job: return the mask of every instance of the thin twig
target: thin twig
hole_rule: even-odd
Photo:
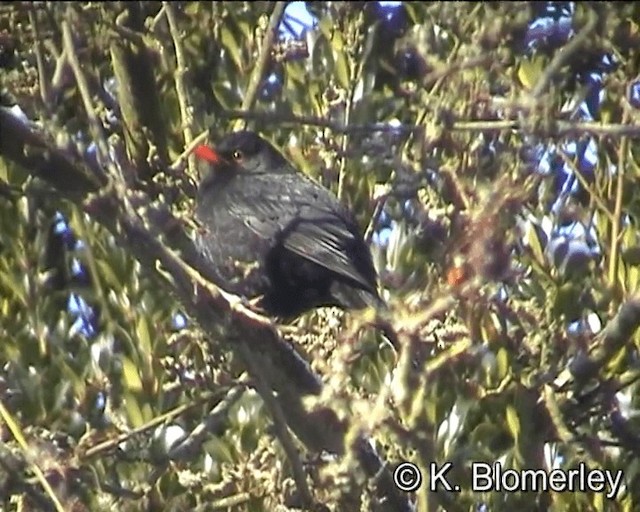
[[[277,33],[277,29],[285,9],[286,5],[286,1],[278,1],[275,5],[270,17],[262,43],[259,57],[256,63],[250,78],[240,110],[246,111],[251,109],[254,105],[263,76],[270,59],[272,47]]]
[[[344,190],[344,185],[346,174],[346,163],[347,161],[346,154],[348,146],[348,132],[343,132],[340,143],[341,154],[340,159],[340,165],[338,179],[338,183],[337,196],[339,200],[343,200]],[[354,88],[352,87],[348,98],[345,105],[344,122],[347,127],[350,124],[351,112]]]
[[[174,46],[176,61],[176,68],[174,73],[174,77],[181,117],[181,121],[185,146],[190,146],[193,140],[193,133],[191,127],[192,116],[190,110],[190,99],[185,84],[184,76],[187,70],[186,63],[180,36],[173,3],[169,2],[163,2],[163,7],[167,17],[170,32]],[[193,157],[189,155],[188,160],[189,174],[195,177],[195,162]]]
[[[227,394],[188,435],[172,446],[168,454],[168,458],[172,460],[183,459],[192,454],[202,452],[201,448],[206,439],[208,434],[226,417],[230,408],[241,398],[246,387],[243,385],[239,385],[232,388]]]
[[[150,421],[139,427],[131,430],[116,437],[99,443],[87,449],[82,455],[82,459],[84,459],[103,454],[115,448],[119,445],[136,436],[144,433],[158,426],[168,422],[184,414],[190,410],[203,404],[213,399],[218,394],[209,393],[205,393],[193,401],[179,406],[160,415],[154,418]],[[231,393],[237,388],[232,388]]]
[[[385,192],[385,194],[377,198],[372,216],[365,231],[364,238],[367,243],[370,243],[376,228],[381,215],[384,210],[384,207],[388,198],[389,194]]]
[[[45,75],[45,71],[44,60],[42,52],[42,39],[40,35],[37,13],[35,11],[32,5],[29,11],[29,20],[33,29],[34,43],[38,74],[38,81],[40,90],[41,98],[46,109],[50,108],[50,98],[51,98],[49,82]]]
[[[203,142],[207,138],[209,134],[209,130],[207,129],[202,132],[191,141],[191,142],[179,156],[171,165],[169,168],[171,171],[175,171],[180,170],[185,159],[187,159],[196,146]]]
[[[581,185],[585,188],[603,213],[606,215],[610,222],[614,223],[614,215],[596,191],[593,185],[589,183],[573,160],[563,151],[559,151],[558,153],[563,160],[569,167],[576,177]]]
[[[616,193],[611,232],[611,246],[609,266],[609,285],[614,287],[617,279],[619,254],[620,245],[619,234],[621,230],[622,217],[622,206],[625,169],[628,144],[628,137],[622,137],[619,146],[618,156]],[[623,115],[623,122],[628,120],[628,111],[626,108]]]
[[[280,115],[269,112],[261,112],[238,110],[228,110],[223,112],[219,115],[233,119],[237,118],[251,120],[275,122],[285,124],[312,126],[329,129],[337,133],[374,132],[397,132],[421,130],[421,127],[412,125],[402,125],[398,126],[385,123],[376,123],[364,125],[355,125],[347,126],[343,124],[326,119],[312,116]]]
[[[587,134],[603,136],[621,137],[626,136],[632,138],[640,138],[640,125],[636,124],[628,124],[624,123],[618,124],[608,124],[593,122],[556,121],[557,130],[557,134],[562,136]]]
[[[436,81],[447,77],[455,73],[463,70],[481,66],[486,66],[496,63],[495,59],[496,57],[495,53],[490,53],[486,54],[483,54],[460,61],[457,61],[429,73],[423,78],[422,83],[426,87]]]
[[[452,124],[450,129],[453,131],[470,132],[501,131],[519,130],[520,124],[517,120],[506,119],[502,120],[491,120],[463,121],[457,121]]]
[[[395,321],[394,329],[398,336],[405,336],[418,333],[431,319],[453,308],[457,301],[459,296],[465,296],[471,291],[477,288],[477,284],[472,280],[462,285],[456,294],[446,291],[439,296],[432,299],[428,307],[414,314],[410,317]]]
[[[554,76],[561,68],[587,41],[591,33],[596,28],[597,17],[593,10],[589,10],[589,14],[587,22],[580,32],[576,36],[572,38],[568,44],[556,52],[552,60],[540,77],[530,94],[533,99],[537,100],[546,89]]]
[[[0,403],[0,417],[4,422],[23,452],[25,458],[28,462],[37,479],[54,505],[55,509],[59,512],[63,512],[64,508],[44,474],[33,457],[29,455],[29,445],[23,435],[22,430],[9,411],[5,407],[1,400]]]
[[[345,55],[346,65],[349,68],[350,84],[344,107],[344,122],[345,126],[350,126],[352,111],[355,100],[356,90],[360,82],[366,57],[362,52],[362,46],[358,45],[358,58],[354,64],[354,54],[343,47],[342,51]],[[340,142],[340,148],[341,152],[338,179],[337,197],[342,201],[344,194],[344,188],[346,176],[346,169],[347,159],[346,154],[349,141],[349,134],[345,132],[342,135]],[[358,19],[359,26],[357,30],[359,35],[363,24],[363,20],[361,16]],[[365,47],[364,52],[368,51]]]
[[[68,61],[73,71],[84,106],[89,120],[91,132],[98,149],[99,154],[102,158],[104,162],[109,162],[108,154],[109,156],[107,141],[92,101],[88,83],[81,68],[74,46],[69,20],[65,19],[62,23],[63,37],[63,44],[66,51]]]
[[[54,97],[60,93],[64,86],[65,76],[68,64],[67,56],[67,52],[63,49],[62,53],[58,54],[56,57],[56,62],[51,81],[51,88],[53,91]],[[50,53],[55,46],[48,44],[46,40],[44,45]]]
[[[269,112],[252,112],[235,110],[222,111],[221,116],[261,121],[268,121],[272,123],[312,126],[329,129],[337,133],[362,133],[385,132],[405,134],[423,131],[423,126],[408,124],[394,125],[387,123],[376,123],[348,126],[322,118],[311,116],[280,115]],[[615,123],[609,124],[594,122],[581,122],[558,120],[550,125],[550,136],[559,137],[563,136],[588,134],[596,136],[602,136],[640,138],[640,125]],[[509,131],[520,129],[520,122],[508,119],[502,120],[489,119],[491,120],[459,121],[451,122],[450,131],[466,132]]]
[[[159,53],[163,52],[163,45],[155,36],[147,33],[142,34],[126,26],[124,23],[128,17],[127,11],[124,11],[119,14],[113,24],[107,24],[115,36],[123,38],[130,42],[137,47],[140,48],[148,47]],[[164,8],[160,10],[164,13]]]
[[[154,17],[151,23],[149,30],[151,33],[155,33],[157,25],[161,20],[164,15],[164,5],[163,5],[158,12]]]

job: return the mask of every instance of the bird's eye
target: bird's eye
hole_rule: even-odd
[[[243,157],[242,151],[236,150],[234,152],[233,150],[232,156],[234,160],[241,160]]]

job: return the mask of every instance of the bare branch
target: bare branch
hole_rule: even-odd
[[[189,147],[193,140],[193,133],[191,127],[192,118],[189,95],[186,88],[184,77],[187,69],[180,36],[173,4],[170,2],[163,2],[163,7],[166,14],[172,39],[174,46],[176,61],[176,67],[174,77],[180,111],[184,141],[185,146]],[[195,177],[195,163],[193,157],[188,157],[190,175]]]
[[[584,46],[587,42],[590,35],[596,27],[597,17],[594,11],[589,9],[589,15],[587,23],[577,35],[571,39],[567,45],[555,53],[554,57],[541,76],[531,92],[531,97],[537,100],[547,88],[554,76],[570,58]]]
[[[559,151],[558,154],[568,166],[575,175],[581,186],[585,188],[603,213],[606,215],[610,222],[614,222],[614,215],[600,195],[595,189],[595,187],[587,180],[573,160],[563,151]]]
[[[459,71],[476,67],[485,66],[495,63],[496,55],[492,52],[490,53],[486,53],[460,61],[457,61],[443,67],[435,70],[427,74],[422,81],[424,88],[437,81],[453,74]]]
[[[623,222],[622,213],[623,191],[626,174],[626,170],[628,149],[628,137],[622,137],[618,149],[618,155],[616,183],[616,191],[613,216],[611,230],[611,250],[609,256],[609,285],[614,287],[618,277],[619,255],[621,242],[619,238]],[[629,110],[625,109],[623,115],[623,122],[629,121]]]
[[[139,427],[90,447],[83,454],[83,458],[87,458],[102,455],[116,448],[122,443],[134,437],[142,434],[167,422],[171,421],[192,409],[212,400],[212,393],[206,393],[189,403],[175,408],[167,412],[155,417],[150,421]],[[224,408],[225,412],[227,407],[231,405],[231,401],[235,403],[244,387],[240,386],[231,389],[225,398],[215,406],[211,414],[216,413]],[[169,458],[178,458],[173,456],[174,450],[178,450],[187,440],[179,442],[181,443],[177,446],[172,447],[169,454]]]
[[[170,169],[172,171],[177,171],[182,167],[183,163],[188,157],[195,148],[198,145],[205,141],[209,134],[209,130],[207,129],[202,132],[192,140],[190,144],[187,145],[185,149],[173,163],[171,164]]]
[[[234,386],[227,394],[187,436],[173,445],[168,454],[168,458],[172,460],[182,459],[192,454],[202,452],[202,445],[210,432],[214,431],[219,424],[225,420],[229,410],[241,397],[246,388],[243,384],[242,386]]]
[[[277,1],[269,18],[269,21],[262,43],[259,57],[253,69],[242,103],[241,110],[246,111],[251,109],[255,102],[260,85],[271,55],[273,45],[276,35],[278,27],[286,6],[286,2],[282,1]]]
[[[42,102],[45,108],[49,108],[51,102],[50,83],[48,79],[45,75],[45,69],[42,48],[42,44],[36,10],[31,5],[29,12],[29,19],[33,29],[34,41],[36,58],[38,73],[38,80]]]
[[[310,116],[300,116],[280,115],[268,112],[253,112],[233,110],[228,110],[221,113],[221,116],[279,123],[285,125],[294,125],[313,126],[329,129],[337,133],[361,133],[384,132],[404,134],[419,132],[423,130],[423,126],[408,124],[402,124],[376,123],[360,125],[346,125],[321,118]],[[556,137],[574,135],[580,135],[609,136],[614,137],[627,136],[631,138],[640,138],[640,125],[630,124],[567,121],[563,120],[558,120],[550,123],[547,135]],[[520,123],[516,120],[491,120],[457,121],[452,122],[448,129],[453,131],[468,132],[512,131],[521,129]]]
[[[22,450],[25,455],[25,459],[28,460],[31,469],[55,507],[56,511],[63,512],[64,508],[49,482],[38,464],[38,461],[33,458],[28,456],[29,451],[29,447],[20,427],[9,411],[5,407],[1,400],[0,403],[0,417],[11,433]]]
[[[66,51],[67,57],[73,71],[84,106],[89,120],[90,130],[98,149],[99,154],[104,163],[109,162],[109,153],[106,138],[100,121],[93,105],[88,83],[82,69],[75,50],[70,26],[69,19],[65,19],[62,24],[64,50]]]

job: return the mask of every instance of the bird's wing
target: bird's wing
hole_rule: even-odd
[[[286,248],[318,264],[359,283],[367,289],[370,289],[375,278],[375,273],[368,249],[364,246],[364,242],[355,236],[348,228],[343,218],[334,212],[311,210],[301,213],[300,219],[290,224],[289,228],[284,234],[283,243]],[[359,268],[366,269],[368,276],[363,275]]]
[[[298,190],[295,196],[284,194],[277,196],[263,194],[252,202],[232,201],[230,209],[232,214],[242,218],[247,226],[264,239],[279,239],[285,248],[319,265],[361,284],[366,289],[370,289],[375,279],[375,272],[369,252],[357,235],[357,228],[353,222],[335,210],[330,200],[300,204],[294,197],[302,197]],[[319,191],[315,187],[308,192],[312,194],[326,194],[325,190]],[[357,269],[365,270],[366,274]]]

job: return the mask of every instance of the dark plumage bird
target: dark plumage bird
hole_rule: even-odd
[[[194,154],[207,168],[199,186],[196,207],[196,216],[201,225],[198,243],[206,262],[206,274],[225,290],[249,299],[260,298],[258,303],[267,314],[288,319],[316,307],[333,305],[348,309],[359,309],[371,306],[377,308],[383,304],[377,292],[376,273],[370,252],[351,213],[343,207],[332,193],[294,168],[271,144],[252,131],[238,131],[223,137],[214,147],[205,145],[197,147]]]

